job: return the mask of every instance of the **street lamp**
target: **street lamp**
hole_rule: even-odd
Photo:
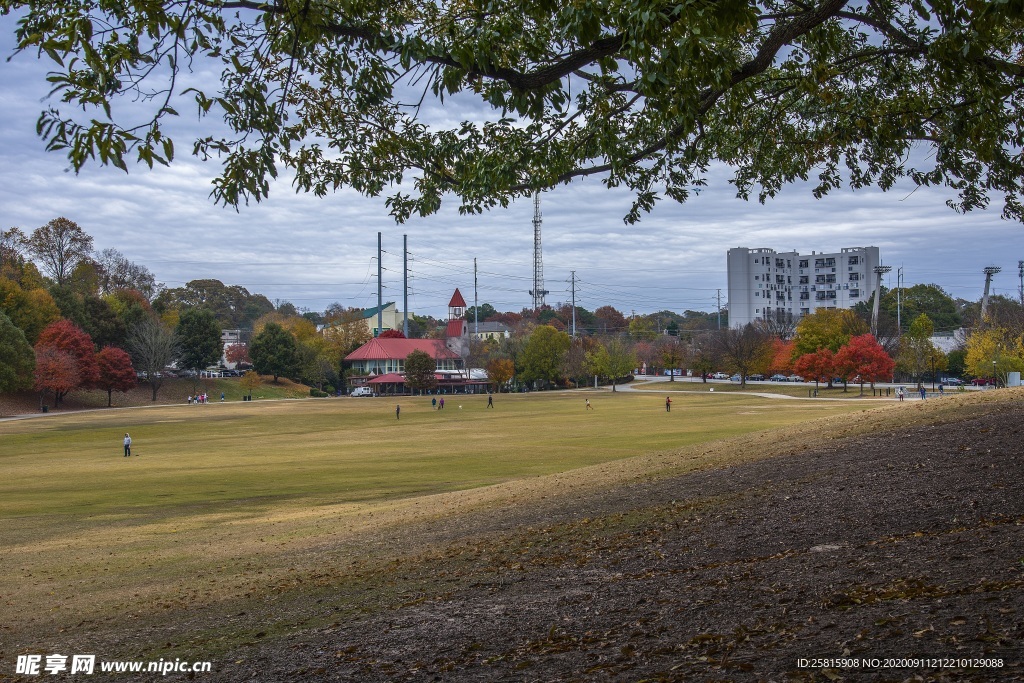
[[[992,360],[993,368],[993,388],[996,388],[998,385],[998,379],[996,367],[997,367],[997,360]]]

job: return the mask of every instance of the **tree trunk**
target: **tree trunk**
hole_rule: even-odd
[[[108,389],[108,407],[112,407],[112,389]]]

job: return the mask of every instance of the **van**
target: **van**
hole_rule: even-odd
[[[371,388],[366,386],[362,386],[354,389],[350,394],[350,396],[355,397],[370,396],[374,396]]]

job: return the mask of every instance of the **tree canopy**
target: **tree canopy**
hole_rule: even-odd
[[[176,153],[174,116],[200,114],[207,127],[189,146],[198,157],[223,160],[213,197],[228,204],[263,199],[282,168],[292,169],[298,189],[322,195],[347,186],[372,197],[388,191],[390,212],[399,220],[435,212],[446,192],[458,196],[461,211],[474,213],[583,176],[598,176],[609,186],[627,186],[636,198],[626,220],[635,220],[664,196],[682,202],[706,183],[712,161],[730,165],[738,196],[766,199],[794,180],[811,179],[816,197],[842,186],[892,188],[902,177],[917,185],[944,185],[956,191],[951,207],[966,212],[1002,198],[1004,216],[1021,220],[1020,185],[1024,176],[1019,101],[1024,82],[1022,17],[1016,3],[825,0],[573,2],[494,0],[438,3],[410,0],[332,3],[303,0],[98,3],[82,0],[48,3],[0,0],[0,11],[18,16],[18,50],[50,60],[54,104],[41,113],[37,128],[48,148],[64,152],[77,171],[92,160],[126,169],[128,162],[169,163]],[[437,110],[454,99],[466,115],[449,123]],[[192,75],[220,70],[219,85]]]

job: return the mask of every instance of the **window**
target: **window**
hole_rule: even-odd
[[[850,292],[850,297],[853,298],[859,298],[860,294],[859,289],[851,289]]]
[[[800,276],[799,279],[799,284],[808,284],[809,282],[809,276]]]
[[[848,257],[848,263],[852,265],[857,265],[859,262],[859,256],[854,255],[856,256],[852,256]]]
[[[859,277],[860,273],[856,272],[852,273],[850,273],[848,278],[851,282],[855,281],[859,281]]]
[[[799,260],[799,268],[808,268],[809,266],[809,259],[803,259]]]

